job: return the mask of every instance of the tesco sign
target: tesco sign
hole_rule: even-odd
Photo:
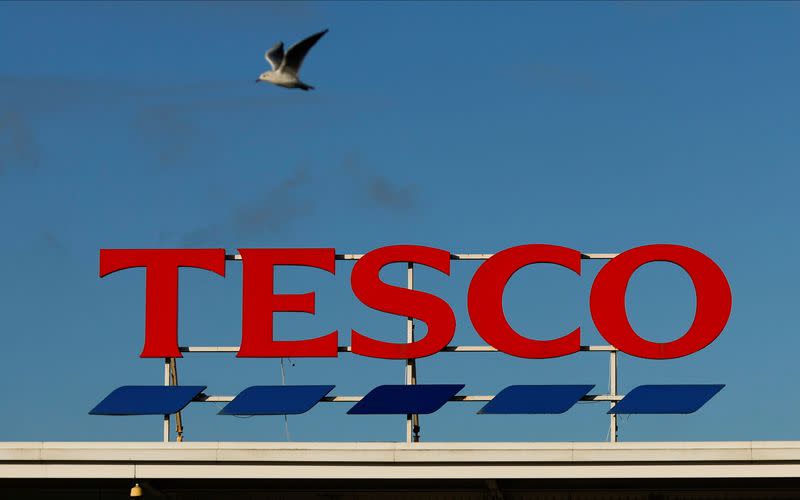
[[[656,244],[637,247],[617,255],[601,268],[591,287],[590,310],[596,328],[609,343],[629,355],[653,359],[667,359],[686,356],[702,349],[715,340],[725,327],[731,311],[731,290],[724,273],[714,261],[699,251],[681,245]],[[367,307],[389,313],[414,318],[426,323],[428,330],[424,337],[410,343],[394,343],[377,340],[362,331],[350,330],[350,342],[353,354],[388,359],[414,359],[435,354],[449,344],[455,334],[456,318],[449,304],[433,294],[388,284],[380,280],[379,273],[384,266],[394,263],[412,263],[428,266],[446,275],[450,275],[451,253],[445,250],[418,245],[396,245],[378,248],[363,255],[355,264],[350,277],[353,294]],[[335,274],[336,255],[334,248],[239,248],[243,266],[242,315],[242,337],[237,357],[338,357],[338,331],[303,340],[277,340],[273,325],[273,312],[315,312],[315,293],[279,294],[274,292],[274,270],[276,266],[309,266]],[[580,328],[552,340],[539,340],[527,337],[510,327],[503,310],[502,299],[505,286],[514,273],[525,266],[541,263],[557,264],[581,275],[582,254],[576,250],[556,245],[528,244],[506,249],[488,258],[477,270],[471,280],[467,294],[469,317],[476,331],[486,342],[500,351],[522,358],[551,358],[572,354],[580,350]],[[101,249],[100,254],[100,277],[128,268],[146,267],[146,302],[145,341],[141,357],[182,357],[177,339],[179,267],[204,269],[225,277],[226,255],[224,249]],[[625,294],[631,276],[642,265],[659,261],[672,263],[682,268],[691,278],[696,294],[695,318],[684,336],[669,342],[653,342],[641,337],[630,325],[625,308]]]

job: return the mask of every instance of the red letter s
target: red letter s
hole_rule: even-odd
[[[426,323],[428,331],[425,337],[412,343],[393,343],[374,340],[352,330],[352,352],[362,355],[387,359],[417,358],[435,354],[445,347],[454,336],[456,323],[454,314],[448,303],[434,295],[419,291],[390,285],[379,280],[380,269],[391,263],[408,262],[420,263],[438,270],[446,275],[450,275],[450,254],[446,251],[429,247],[410,245],[380,247],[364,255],[354,266],[351,277],[351,285],[354,293],[361,302],[374,309],[398,315],[417,318]]]

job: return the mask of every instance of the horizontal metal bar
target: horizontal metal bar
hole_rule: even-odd
[[[477,253],[473,254],[464,253],[460,254],[451,254],[450,256],[451,260],[486,260],[492,257],[495,254],[483,254]],[[605,260],[612,259],[618,255],[618,253],[582,253],[580,258],[591,260]],[[365,254],[335,254],[335,260],[360,260]],[[241,254],[226,254],[226,260],[235,261],[241,261],[242,259]]]
[[[451,345],[444,348],[439,352],[498,352],[498,349],[492,346],[485,345],[477,346],[457,346]],[[587,352],[609,352],[618,351],[618,349],[613,346],[607,345],[586,345],[584,346],[580,346],[580,351]]]
[[[451,260],[486,260],[492,257],[495,254],[451,254]],[[618,253],[581,253],[581,259],[597,259],[601,260],[606,259],[612,259],[618,255]]]
[[[451,260],[486,260],[492,257],[495,254],[451,254]]]
[[[448,401],[453,402],[471,402],[490,401],[496,396],[492,395],[457,395],[450,398]],[[625,395],[619,395],[597,394],[598,395],[589,394],[581,398],[580,401],[591,402],[596,401],[601,402],[620,401]],[[192,402],[229,402],[233,400],[235,396],[213,395],[199,394]],[[362,400],[364,396],[325,396],[319,401],[324,402],[358,402]]]
[[[622,400],[623,397],[626,397],[623,395],[611,395],[605,394],[597,395],[589,394],[583,397],[582,397],[580,401],[594,401],[607,402],[614,401],[614,402]]]
[[[239,352],[239,346],[180,346],[179,348],[180,352],[210,353],[219,352]],[[352,352],[351,346],[338,346],[338,352]]]
[[[609,345],[588,345],[584,346],[580,346],[580,351],[589,352],[610,352],[619,351],[616,347]]]
[[[335,260],[358,260],[364,256],[364,254],[336,254],[335,258],[337,259]]]
[[[230,352],[239,352],[239,346],[179,346],[180,352],[199,353]],[[488,345],[470,346],[466,346],[448,345],[439,352],[498,352],[497,348]],[[608,352],[619,351],[614,346],[604,345],[588,345],[584,346],[580,346],[580,351],[587,352]],[[352,346],[338,346],[338,352],[352,352]]]
[[[239,346],[180,346],[179,349],[180,352],[201,352],[205,353],[218,352],[239,352]]]
[[[582,253],[581,256],[582,259],[599,260],[609,260],[617,257],[620,253]]]
[[[495,397],[492,395],[457,395],[450,398],[449,401],[471,402],[476,401],[490,401]]]
[[[233,400],[235,396],[216,396],[203,394],[199,394],[193,401],[194,402],[229,402]]]
[[[234,353],[239,351],[239,346],[179,346],[180,352],[199,353],[232,352]],[[488,345],[472,346],[459,346],[451,345],[443,348],[440,352],[498,352],[497,348]],[[618,349],[612,346],[600,345],[588,345],[586,346],[580,346],[580,351],[585,352],[609,352],[618,351]],[[352,346],[338,346],[338,352],[352,352]]]
[[[327,396],[322,398],[321,402],[358,402],[362,400],[364,396]]]
[[[445,347],[439,352],[498,352],[497,348],[490,346],[486,345],[476,346],[463,346],[449,345]]]

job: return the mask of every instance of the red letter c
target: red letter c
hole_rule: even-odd
[[[502,297],[505,286],[515,272],[525,266],[536,263],[551,263],[560,265],[580,274],[581,268],[581,255],[578,251],[558,246],[538,244],[530,244],[510,248],[497,253],[481,265],[476,272],[470,284],[468,292],[468,311],[474,327],[479,335],[491,345],[506,353],[523,358],[549,358],[563,356],[579,351],[580,347],[580,327],[560,338],[546,341],[532,339],[521,336],[510,326],[505,317],[502,304]]]

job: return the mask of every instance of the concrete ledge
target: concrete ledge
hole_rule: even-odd
[[[298,443],[194,442],[175,443],[145,442],[40,442],[0,443],[0,478],[61,478],[65,479],[116,478],[153,478],[176,479],[204,478],[363,479],[402,479],[406,478],[449,479],[492,478],[514,479],[583,478],[800,478],[800,441],[771,442],[661,442],[639,443],[415,443]]]

